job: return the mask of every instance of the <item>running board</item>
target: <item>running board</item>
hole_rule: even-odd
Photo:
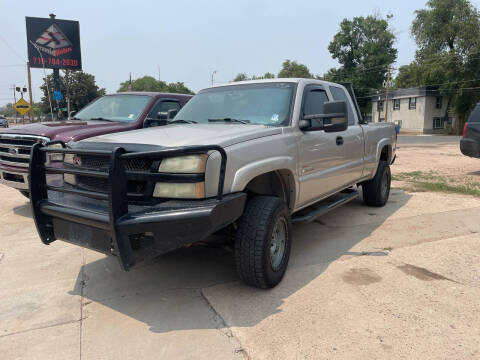
[[[299,223],[301,222],[308,223],[313,221],[319,217],[338,207],[347,203],[359,197],[359,192],[355,190],[351,190],[347,192],[342,192],[337,195],[341,195],[341,198],[323,206],[315,207],[309,212],[305,214],[304,211],[299,211],[303,214],[300,216],[293,216],[291,221],[294,223]],[[329,199],[319,202],[321,203]]]

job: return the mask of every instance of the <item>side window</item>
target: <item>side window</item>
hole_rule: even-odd
[[[351,106],[350,100],[345,91],[341,88],[330,86],[330,91],[334,100],[341,101],[345,101],[347,105],[348,119],[348,123],[349,125],[353,125],[355,121],[354,119],[353,110]],[[381,105],[383,109],[383,101]]]
[[[174,100],[163,100],[159,99],[155,104],[150,112],[148,116],[149,118],[156,119],[157,117],[158,112],[168,112],[168,110],[173,109],[180,110],[180,105],[178,101]]]
[[[304,103],[303,114],[304,116],[308,115],[321,114],[324,112],[324,103],[328,101],[327,93],[322,89],[317,88],[315,89],[307,90],[305,97]]]

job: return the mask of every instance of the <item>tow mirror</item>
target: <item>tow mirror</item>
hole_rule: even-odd
[[[299,128],[303,131],[312,131],[323,130],[326,132],[337,132],[346,130],[348,126],[347,105],[345,101],[331,101],[324,103],[324,113],[320,114],[307,115],[303,117],[303,119],[299,121]]]

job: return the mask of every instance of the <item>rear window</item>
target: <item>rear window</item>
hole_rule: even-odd
[[[472,112],[468,120],[469,123],[479,123],[480,121],[480,104],[477,104],[473,111]]]

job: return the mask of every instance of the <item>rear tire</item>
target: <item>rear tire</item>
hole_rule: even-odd
[[[240,220],[235,239],[235,256],[237,272],[240,278],[248,285],[264,289],[276,286],[282,279],[286,271],[288,264],[291,246],[291,222],[289,209],[283,201],[276,197],[264,196],[258,196],[251,199],[247,204],[244,212]]]
[[[30,195],[28,191],[20,191],[21,194],[27,198],[30,199]]]
[[[384,161],[380,161],[374,178],[366,182],[362,183],[362,187],[364,203],[369,206],[382,207],[385,205],[388,200],[390,191],[391,181],[391,175],[390,168],[388,162]]]

